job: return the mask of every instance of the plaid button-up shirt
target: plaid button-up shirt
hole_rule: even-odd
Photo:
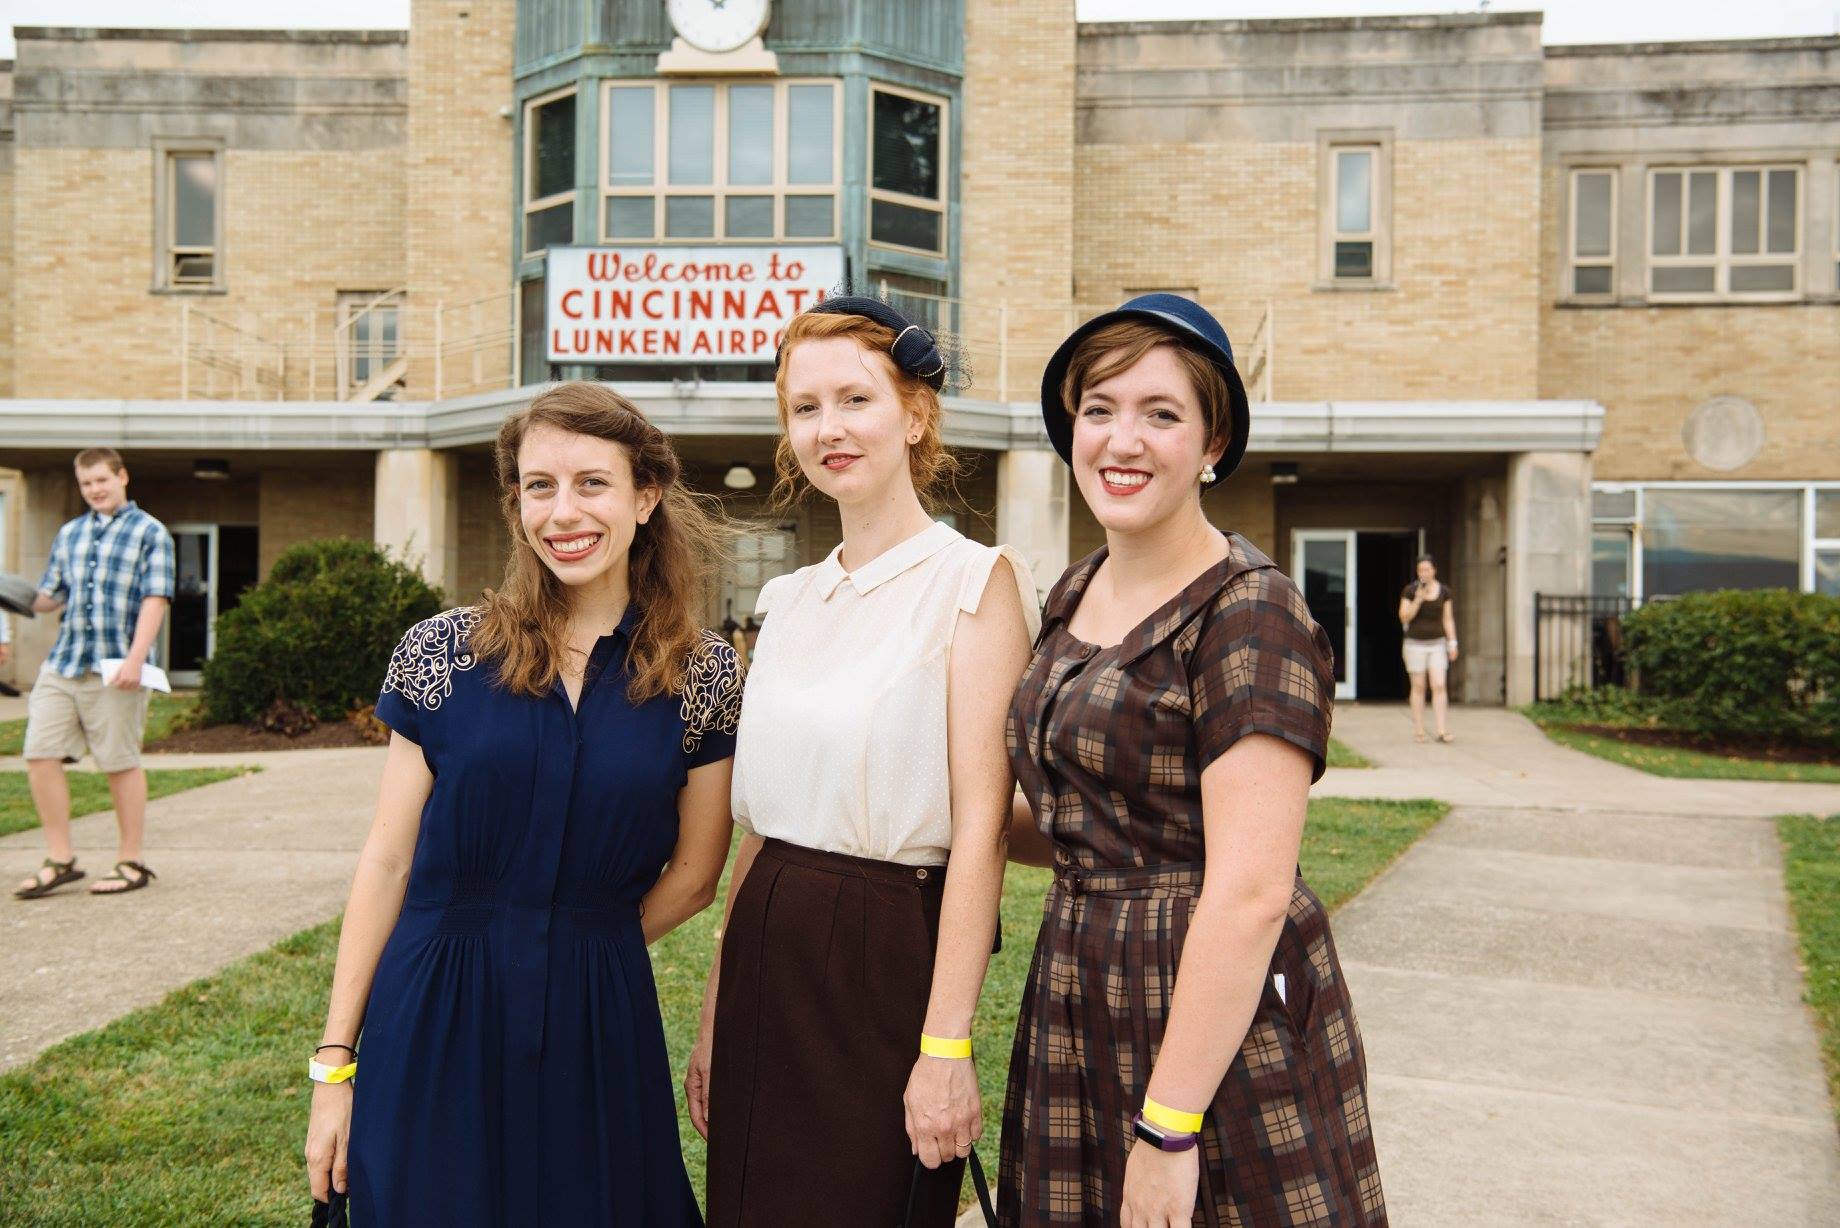
[[[159,521],[129,501],[108,518],[92,510],[60,527],[38,589],[66,603],[60,634],[47,661],[58,674],[74,678],[100,668],[101,660],[128,655],[141,605],[149,597],[173,598],[175,587],[174,543],[169,533]],[[147,659],[157,660],[157,643]]]

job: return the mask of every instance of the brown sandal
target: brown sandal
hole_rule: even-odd
[[[14,889],[14,897],[21,900],[40,898],[70,883],[86,877],[86,872],[76,867],[76,859],[74,855],[70,860],[62,862],[46,857],[39,870],[48,869],[54,871],[50,881],[37,881],[33,886]]]
[[[122,861],[115,864],[115,872],[98,880],[89,890],[91,895],[106,896],[123,894],[146,887],[156,876],[152,870],[139,861]],[[96,890],[99,883],[118,881],[128,884],[121,888],[106,890]],[[124,870],[134,871],[139,877],[130,877]]]

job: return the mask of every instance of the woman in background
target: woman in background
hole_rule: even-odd
[[[1458,656],[1452,591],[1437,578],[1435,562],[1429,554],[1421,556],[1416,563],[1416,580],[1407,584],[1401,595],[1398,614],[1404,636],[1402,652],[1410,680],[1410,706],[1417,743],[1427,742],[1424,719],[1426,689],[1429,682],[1437,741],[1446,744],[1455,740],[1447,731],[1448,694],[1447,681],[1450,665]]]

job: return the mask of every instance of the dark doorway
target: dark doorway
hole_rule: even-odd
[[[1357,593],[1356,614],[1356,696],[1363,700],[1403,699],[1408,695],[1408,680],[1401,656],[1401,633],[1398,620],[1398,602],[1401,591],[1412,578],[1418,540],[1416,532],[1359,531],[1356,546]]]

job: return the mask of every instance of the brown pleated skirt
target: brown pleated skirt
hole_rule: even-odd
[[[943,867],[912,867],[818,851],[769,839],[756,857],[734,905],[723,939],[711,1068],[707,1207],[709,1228],[776,1228],[780,1225],[830,1224],[861,1228],[900,1228],[906,1217],[916,1164],[905,1129],[903,1096],[915,1061],[930,990],[944,879]],[[949,1228],[954,1219],[963,1161],[923,1173],[912,1228]]]

